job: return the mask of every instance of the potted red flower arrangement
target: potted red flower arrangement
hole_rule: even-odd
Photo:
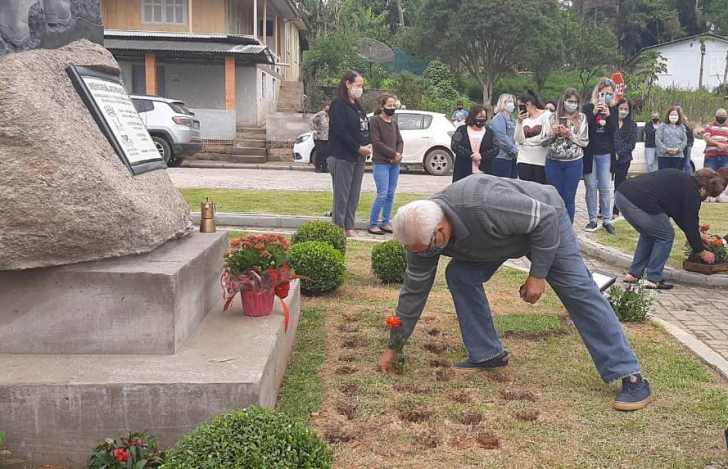
[[[271,314],[275,296],[280,298],[284,309],[286,330],[288,325],[288,311],[287,306],[283,300],[288,296],[290,281],[294,276],[288,263],[288,252],[291,244],[284,236],[276,234],[265,234],[261,235],[251,235],[231,240],[230,244],[231,248],[224,255],[226,264],[221,279],[225,301],[224,310],[228,310],[234,297],[240,292],[244,315],[257,317]]]
[[[688,244],[685,249],[685,259],[683,263],[684,270],[706,274],[711,274],[721,272],[728,271],[728,251],[726,247],[726,241],[722,236],[710,235],[710,241],[709,245],[705,247],[706,250],[713,253],[715,257],[715,264],[706,264],[698,255],[694,253],[691,247]],[[706,224],[701,224],[699,228],[701,232],[706,234],[710,229],[710,225]]]

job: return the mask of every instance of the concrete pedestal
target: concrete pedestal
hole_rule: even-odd
[[[292,285],[287,301],[291,312],[290,328],[285,333],[281,302],[276,298],[272,315],[259,318],[243,317],[239,297],[234,301],[232,311],[222,313],[222,300],[218,301],[186,343],[173,355],[0,355],[0,426],[8,431],[7,445],[17,457],[25,458],[34,467],[44,464],[61,465],[71,468],[83,468],[94,444],[103,437],[118,437],[129,431],[145,431],[158,437],[163,448],[167,448],[198,425],[220,413],[255,404],[273,408],[287,364],[300,316],[300,289],[297,280]],[[219,284],[214,292],[219,295]]]
[[[221,296],[220,278],[224,261],[222,256],[228,246],[226,231],[208,234],[194,233],[181,240],[173,240],[146,254],[78,264],[21,271],[0,271],[0,354],[172,354],[179,350],[183,343]]]

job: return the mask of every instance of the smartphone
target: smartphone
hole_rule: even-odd
[[[567,127],[568,125],[568,118],[566,117],[559,117],[559,124],[562,126]]]
[[[600,92],[598,95],[598,101],[597,105],[604,107],[605,103],[605,96],[606,96],[604,92]]]
[[[519,114],[525,113],[526,111],[526,105],[524,104],[518,104]]]

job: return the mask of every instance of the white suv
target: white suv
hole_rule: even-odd
[[[187,108],[184,102],[176,100],[150,96],[130,95],[132,101],[162,157],[169,167],[175,167],[181,164],[185,156],[196,154],[202,150],[202,141],[200,135],[200,121],[194,117],[194,113]]]
[[[407,110],[397,110],[393,118],[398,124],[404,143],[403,166],[423,166],[428,173],[434,175],[445,175],[452,171],[454,156],[450,148],[451,138],[455,130],[454,124],[443,114],[425,111]],[[314,145],[311,131],[297,137],[293,150],[295,163],[309,163]]]

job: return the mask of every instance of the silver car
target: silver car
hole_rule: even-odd
[[[200,136],[200,121],[194,117],[194,113],[187,108],[183,101],[151,96],[131,95],[132,101],[162,157],[169,167],[175,167],[181,164],[185,156],[196,154],[202,150],[202,140]]]

